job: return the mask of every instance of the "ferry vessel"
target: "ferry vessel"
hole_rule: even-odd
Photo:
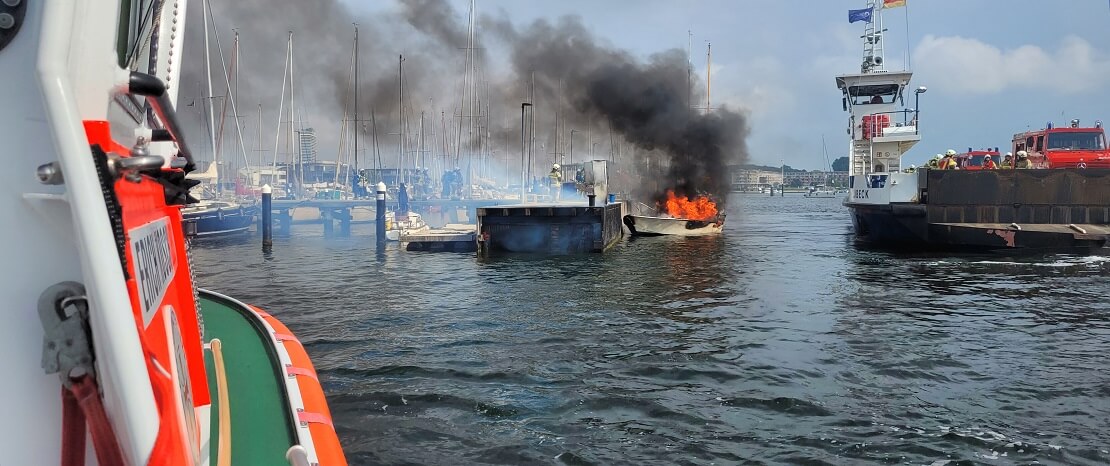
[[[970,170],[902,169],[902,157],[921,140],[918,100],[926,87],[910,88],[911,71],[888,71],[884,68],[883,51],[882,4],[873,0],[867,2],[869,13],[864,32],[864,54],[860,72],[836,76],[836,83],[841,92],[843,109],[849,113],[847,131],[850,136],[849,192],[843,203],[849,211],[857,239],[877,246],[914,249],[953,249],[983,251],[997,250],[1096,249],[1105,248],[1110,240],[1110,169],[1100,168],[1103,158],[1094,151],[1071,149],[1071,158],[1055,152],[1058,162],[1041,169]],[[1033,135],[1033,151],[1043,148],[1037,141],[1064,133],[1048,130],[1044,137]],[[913,92],[914,108],[906,108],[904,101],[908,92]],[[1022,150],[1029,150],[1029,136],[1021,136]]]
[[[272,314],[232,298],[196,287],[188,254],[190,244],[183,231],[182,207],[190,201],[185,174],[196,168],[175,111],[187,0],[142,2],[103,0],[0,2],[0,74],[0,136],[4,141],[5,170],[0,171],[0,257],[4,257],[0,287],[10,309],[0,332],[5,381],[0,391],[9,420],[0,437],[4,465],[207,465],[346,465],[319,379],[301,343]]]

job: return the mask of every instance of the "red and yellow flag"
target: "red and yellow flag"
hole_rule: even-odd
[[[906,6],[906,0],[883,0],[883,4],[882,8],[886,9]]]

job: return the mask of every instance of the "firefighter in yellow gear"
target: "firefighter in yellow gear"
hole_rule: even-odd
[[[939,164],[939,168],[945,170],[958,170],[958,164],[955,157],[956,153],[954,150],[950,149],[945,152],[944,157],[940,160]]]
[[[555,162],[548,176],[552,195],[556,200],[560,198],[561,185],[562,179],[561,168],[559,164]]]
[[[1007,152],[1002,161],[1000,165],[1000,169],[1012,169],[1014,165],[1013,154],[1012,152]]]
[[[1033,168],[1032,162],[1028,159],[1028,155],[1026,151],[1022,150],[1017,152],[1017,160],[1014,168],[1021,169],[1029,169]]]
[[[940,154],[936,154],[933,158],[929,159],[924,166],[929,169],[938,169],[940,160],[944,157]]]

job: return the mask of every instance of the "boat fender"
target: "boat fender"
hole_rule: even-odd
[[[217,211],[217,216],[219,221],[222,222],[224,221],[224,214],[222,208],[218,208]]]
[[[689,230],[693,230],[703,228],[709,225],[709,222],[705,221],[692,220],[688,220],[686,223],[685,228]]]
[[[635,227],[635,218],[630,215],[626,215],[623,219],[624,224],[628,227],[629,231],[634,235],[638,232]]]

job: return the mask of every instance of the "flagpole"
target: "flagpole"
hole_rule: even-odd
[[[909,48],[911,47],[910,40],[910,31],[908,11],[908,0],[904,6],[905,12],[905,21],[906,27],[905,31],[906,37],[905,60],[905,70],[910,70],[910,59]]]

